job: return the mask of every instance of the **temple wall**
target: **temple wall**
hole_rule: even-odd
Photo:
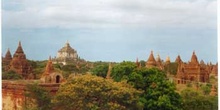
[[[3,80],[2,83],[2,110],[22,110],[26,100],[24,99],[26,99],[24,93],[27,91],[26,86],[27,84],[31,84],[32,82],[31,80],[29,83],[27,79],[25,82],[9,81]],[[59,88],[59,85],[61,84],[38,84],[41,86],[45,88],[50,91],[51,94],[54,95],[55,95]]]

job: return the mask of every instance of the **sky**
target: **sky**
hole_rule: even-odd
[[[2,0],[2,56],[4,56],[8,47],[13,55],[18,45],[18,42],[21,41],[26,57],[31,60],[45,60],[49,58],[49,56],[55,57],[58,50],[62,48],[65,44],[68,41],[73,48],[77,50],[78,55],[82,58],[88,61],[112,61],[116,62],[127,61],[134,61],[138,58],[140,60],[147,60],[152,49],[155,57],[159,54],[161,58],[165,60],[168,55],[173,62],[179,54],[184,62],[188,62],[191,58],[192,52],[195,51],[199,60],[216,63],[217,61],[217,0],[61,0]]]

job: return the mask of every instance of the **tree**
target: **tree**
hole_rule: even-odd
[[[196,91],[192,89],[186,89],[181,92],[181,95],[183,99],[183,109],[186,110],[218,110],[218,97],[214,96],[207,96],[203,95]]]
[[[4,72],[2,75],[2,79],[5,80],[14,80],[23,79],[23,77],[19,74],[12,70],[11,70],[7,72]]]
[[[101,64],[103,65],[99,65],[92,69],[93,76],[94,75],[95,75],[105,78],[108,71],[108,64]]]
[[[112,72],[111,75],[114,79],[116,81],[121,81],[122,79],[127,80],[128,79],[128,75],[132,73],[137,67],[137,66],[134,62],[130,62],[126,61],[125,63],[125,61],[121,63],[116,65],[112,68]]]
[[[62,110],[68,109],[77,110],[89,110],[87,109],[94,110],[118,110],[116,109],[125,110],[136,110],[141,109],[141,106],[138,101],[139,97],[140,91],[138,91],[131,86],[129,85],[125,82],[113,82],[112,80],[87,74],[85,75],[78,76],[73,79],[69,79],[65,84],[61,85],[55,97],[55,109]]]
[[[140,89],[144,91],[142,95],[141,96],[142,99],[141,99],[144,104],[144,109],[149,110],[162,110],[160,109],[167,110],[177,110],[181,108],[181,99],[180,95],[174,90],[176,89],[174,84],[168,81],[164,72],[159,70],[155,68],[148,69],[144,68],[136,70],[131,74],[130,73],[129,77],[128,83],[131,83],[135,88]]]
[[[26,101],[24,107],[27,110],[33,109],[40,110],[47,110],[51,109],[52,104],[51,101],[52,97],[49,92],[49,91],[42,87],[37,84],[31,84],[27,85],[27,92],[25,93]]]
[[[180,95],[176,92],[174,91],[176,90],[175,85],[167,80],[166,74],[162,71],[158,69],[154,68],[146,69],[148,68],[141,68],[137,69],[137,67],[135,63],[129,62],[123,62],[113,67],[111,77],[116,81],[128,80],[127,81],[127,82],[135,87],[136,89],[144,91],[140,96],[141,97],[140,99],[141,101],[144,105],[144,109],[149,110],[156,110],[160,109],[167,110],[174,110],[181,109],[181,105],[182,101]]]

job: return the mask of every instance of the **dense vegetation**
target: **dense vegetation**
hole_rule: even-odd
[[[129,85],[125,82],[114,82],[111,80],[100,77],[94,76],[88,74],[86,75],[79,76],[69,80],[65,84],[61,86],[55,97],[55,104],[56,109],[61,110],[67,109],[78,110],[80,109],[85,110],[90,110],[88,109],[97,110],[137,110],[141,109],[141,105],[138,102],[138,96],[140,92]]]
[[[42,87],[37,84],[31,84],[27,85],[27,92],[25,93],[26,101],[24,107],[25,110],[50,110],[52,106],[52,105],[51,101],[52,97],[47,89],[46,89]]]
[[[176,110],[181,108],[181,99],[180,95],[176,92],[175,91],[175,85],[167,80],[166,75],[164,72],[159,70],[155,68],[148,69],[144,68],[140,68],[138,69],[134,63],[130,62],[122,62],[121,64],[115,65],[112,71],[112,76],[115,81],[127,80],[127,82],[135,87],[136,89],[144,91],[140,96],[141,101],[144,105],[144,109],[149,110],[156,110],[160,109],[167,110]]]
[[[5,80],[16,80],[23,79],[21,75],[12,70],[5,72],[2,73],[2,79]]]
[[[176,85],[168,80],[167,73],[175,75],[178,66],[175,62],[165,66],[164,71],[159,70],[156,68],[152,68],[148,69],[144,67],[145,63],[144,61],[140,61],[142,68],[138,68],[134,62],[127,62],[126,61],[119,63],[113,63],[111,74],[111,79],[105,79],[109,68],[109,62],[90,62],[78,64],[71,64],[67,65],[55,64],[53,65],[55,69],[63,74],[64,78],[68,79],[66,83],[62,84],[59,90],[55,96],[50,96],[50,93],[45,89],[36,85],[28,85],[28,93],[26,93],[26,97],[34,100],[27,100],[32,103],[33,103],[37,106],[27,105],[24,107],[27,109],[36,109],[47,110],[54,109],[58,110],[69,109],[84,109],[103,110],[126,109],[131,110],[135,109],[154,110],[212,110],[217,110],[218,106],[218,100],[217,96],[210,96],[211,89],[213,83],[217,81],[214,77],[210,77],[210,81],[212,84],[197,84],[200,89],[193,89],[194,84],[190,83],[186,85],[186,89],[182,89],[177,91]],[[33,72],[37,77],[35,78],[39,79],[44,71],[47,61],[29,61],[33,68]],[[2,72],[2,79],[12,79],[16,80],[23,78],[21,76],[13,71]],[[74,73],[78,73],[76,77],[70,77],[68,76]]]

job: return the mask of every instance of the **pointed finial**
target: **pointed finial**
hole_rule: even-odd
[[[21,41],[19,41],[19,46],[21,46]]]
[[[195,55],[195,49],[193,52],[193,55]]]

